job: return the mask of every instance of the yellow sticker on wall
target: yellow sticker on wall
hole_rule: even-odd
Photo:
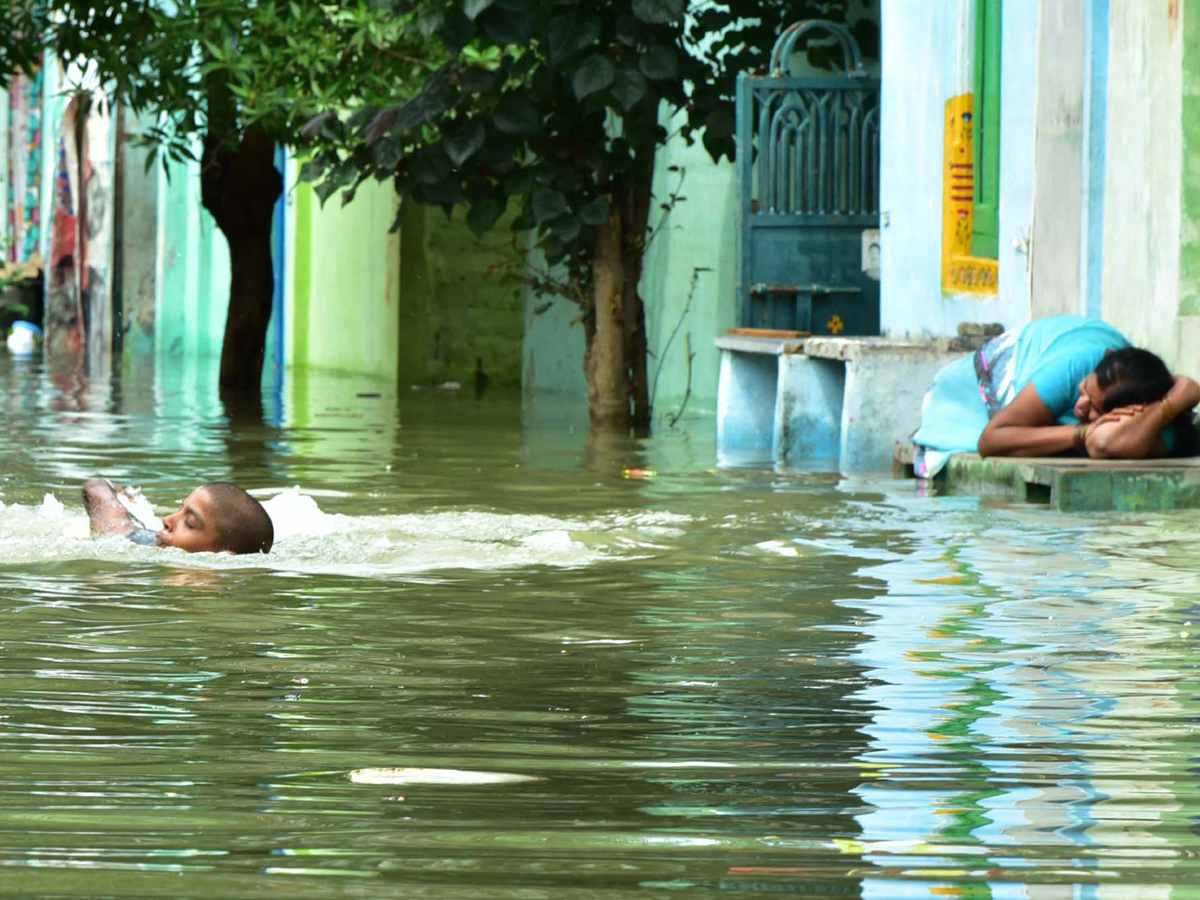
[[[826,323],[828,332],[831,334],[840,334],[845,328],[844,322],[839,314],[833,314]]]
[[[971,240],[974,216],[974,149],[973,94],[963,94],[948,100],[945,107],[943,192],[942,289],[948,293],[996,294],[998,290],[998,265],[996,260],[971,256]]]

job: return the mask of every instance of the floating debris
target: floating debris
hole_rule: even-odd
[[[470,785],[523,783],[544,780],[538,776],[511,773],[435,768],[407,767],[385,768],[358,768],[349,773],[349,778],[353,783],[386,785],[405,784]]]

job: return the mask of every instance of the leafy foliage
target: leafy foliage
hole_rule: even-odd
[[[514,200],[520,207],[513,227],[536,230],[548,260],[565,263],[575,284],[586,283],[595,229],[604,224],[631,180],[649,178],[646,160],[669,137],[664,112],[685,111],[679,129],[688,140],[700,137],[715,160],[734,154],[734,92],[737,73],[764,67],[780,28],[800,18],[819,17],[845,22],[854,3],[870,8],[871,0],[736,0],[721,5],[679,0],[428,0],[399,4],[423,37],[436,43],[442,62],[415,94],[401,91],[399,101],[375,107],[342,94],[307,129],[314,138],[313,156],[301,175],[317,181],[323,198],[343,189],[349,197],[364,178],[393,179],[401,195],[424,204],[468,208],[467,224],[480,235],[492,227]],[[832,64],[831,50],[815,44],[809,60],[820,66]],[[875,46],[869,21],[859,29],[869,55]]]
[[[41,48],[41,23],[36,0],[6,0],[0,4],[0,83],[4,83],[14,74],[22,72],[30,75],[38,65]]]
[[[705,64],[683,50],[685,0],[604,0],[594,3],[529,0],[436,0],[419,4],[412,20],[422,33],[438,41],[446,59],[417,93],[380,108],[342,103],[323,111],[327,120],[346,118],[337,140],[321,134],[303,176],[321,180],[322,195],[353,187],[364,178],[394,179],[400,194],[425,204],[468,207],[467,223],[479,234],[491,228],[515,197],[523,206],[516,225],[539,229],[548,256],[586,272],[592,230],[607,220],[616,183],[629,176],[639,154],[664,142],[668,134],[657,118],[661,101],[680,108],[688,100],[682,76],[707,77]]]
[[[310,0],[173,0],[115,0],[102,4],[77,0],[49,0],[48,41],[61,58],[92,67],[133,112],[150,114],[158,123],[141,137],[177,159],[193,156],[194,138],[201,136],[234,144],[248,127],[259,128],[281,144],[300,143],[302,126],[323,110],[348,102],[365,102],[393,96],[409,82],[419,86],[436,62],[425,53],[428,42],[414,26],[414,14],[396,15],[391,5],[378,2],[314,2]],[[321,137],[337,137],[342,125],[332,117],[323,123]]]

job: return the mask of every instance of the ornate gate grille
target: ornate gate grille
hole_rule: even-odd
[[[786,30],[774,46],[768,76],[740,75],[738,85],[738,318],[740,325],[827,333],[876,334],[879,328],[879,290],[870,257],[879,217],[879,79],[866,75],[859,46],[845,26],[815,20],[797,23]],[[838,43],[844,72],[807,78],[788,74],[798,39],[813,31],[825,31]]]

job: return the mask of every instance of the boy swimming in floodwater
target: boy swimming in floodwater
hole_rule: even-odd
[[[106,479],[91,479],[82,486],[82,493],[92,535],[123,535],[138,544],[180,548],[188,552],[227,552],[233,554],[268,553],[273,545],[274,531],[269,515],[258,501],[241,488],[231,483],[209,483],[196,488],[177,511],[162,520],[163,528],[156,533],[148,530],[123,505],[118,495],[121,489]]]

